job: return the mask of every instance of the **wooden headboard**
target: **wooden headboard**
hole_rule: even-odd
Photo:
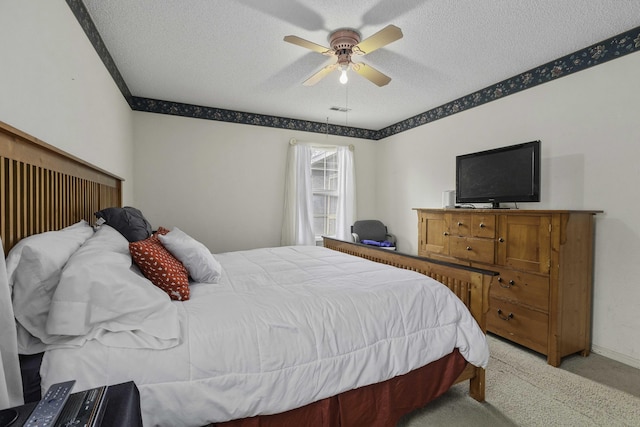
[[[5,255],[21,238],[38,233],[62,228],[84,219],[90,223],[94,222],[94,212],[110,206],[122,206],[122,178],[105,171],[35,138],[0,121],[0,233],[4,246]]]

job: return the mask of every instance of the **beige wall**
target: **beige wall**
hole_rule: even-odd
[[[371,141],[284,130],[147,113],[136,112],[134,117],[136,204],[148,217],[154,227],[160,225],[168,228],[175,226],[197,237],[215,253],[260,247],[279,246],[284,199],[284,184],[286,157],[290,139],[327,144],[343,145],[354,144],[355,150],[356,178],[358,209],[362,213],[372,212],[375,204],[374,179],[375,172],[368,167],[373,161],[375,147]]]
[[[125,179],[123,197],[125,203],[133,203],[133,184],[132,115],[131,110],[67,5],[64,1],[34,0],[1,0],[0,5],[0,120]]]
[[[566,209],[595,209],[604,211],[596,220],[595,269],[593,313],[593,336],[594,350],[640,368],[640,309],[640,223],[637,218],[640,207],[640,166],[640,121],[638,117],[640,93],[640,52],[624,57],[386,139],[378,143],[377,158],[393,166],[376,175],[376,187],[379,199],[376,212],[398,236],[401,249],[417,253],[416,213],[410,209],[417,207],[441,207],[441,191],[455,189],[455,155],[538,139],[542,140],[542,202],[520,205],[533,208]]]

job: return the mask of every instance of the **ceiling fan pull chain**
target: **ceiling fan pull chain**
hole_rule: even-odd
[[[345,92],[346,96],[345,103],[345,126],[349,127],[348,126],[348,110],[349,112],[348,103],[348,94],[349,86],[347,85],[345,85]]]

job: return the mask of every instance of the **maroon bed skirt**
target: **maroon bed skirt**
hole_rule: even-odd
[[[448,390],[464,369],[467,363],[457,350],[450,354],[421,368],[389,380],[345,392],[283,413],[246,418],[222,423],[211,424],[211,427],[298,427],[302,426],[323,427],[388,427],[395,426],[402,416],[424,406],[428,403]]]

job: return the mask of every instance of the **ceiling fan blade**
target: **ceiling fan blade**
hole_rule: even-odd
[[[384,86],[388,84],[391,80],[391,78],[372,67],[367,65],[363,63],[352,63],[352,69],[359,74],[378,86]]]
[[[315,74],[313,75],[305,81],[303,83],[304,86],[310,86],[314,85],[334,70],[335,70],[338,65],[337,63],[334,63],[323,68]]]
[[[361,55],[367,54],[393,42],[403,37],[401,29],[393,25],[388,25],[388,26],[379,31],[356,45],[352,48],[354,53]]]
[[[331,49],[309,41],[293,35],[289,35],[284,37],[284,41],[306,48],[323,54],[332,55],[334,54],[333,50]]]

